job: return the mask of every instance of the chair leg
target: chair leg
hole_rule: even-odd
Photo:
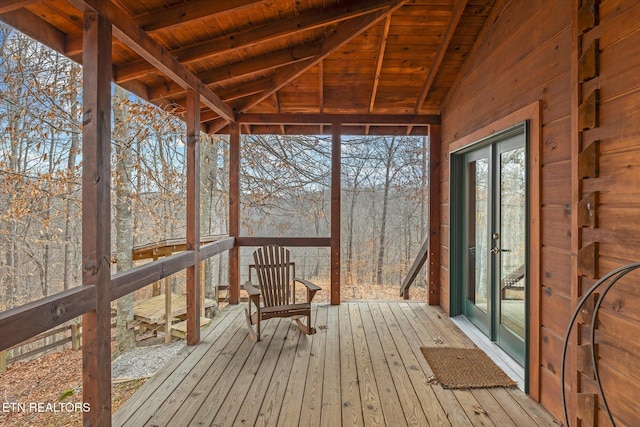
[[[259,342],[261,338],[260,335],[261,331],[260,326],[260,309],[259,302],[256,306],[255,322],[256,326],[255,331],[253,326],[254,324],[254,320],[251,313],[251,301],[250,299],[248,309],[245,309],[245,314],[250,338],[255,342]]]
[[[303,322],[299,321],[301,316],[297,316],[293,317],[297,325],[300,329],[303,332],[308,335],[311,335],[316,333],[316,332],[315,328],[311,327],[311,313],[310,311],[307,315],[303,315],[307,318],[307,322],[306,326]]]

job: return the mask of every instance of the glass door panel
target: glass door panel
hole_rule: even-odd
[[[525,321],[526,307],[525,303],[526,287],[526,211],[527,207],[526,188],[526,154],[524,146],[513,147],[516,142],[506,141],[497,147],[500,165],[499,170],[499,203],[499,239],[495,243],[499,249],[496,253],[498,267],[499,289],[496,295],[499,299],[498,326],[498,343],[519,362],[524,364]]]
[[[489,308],[491,302],[489,292],[489,280],[490,276],[488,250],[488,235],[490,215],[489,211],[490,207],[489,201],[490,183],[489,150],[481,150],[468,155],[466,162],[466,188],[465,195],[467,208],[466,221],[466,270],[467,278],[465,310],[468,317],[481,329],[487,333],[489,332],[488,322]]]

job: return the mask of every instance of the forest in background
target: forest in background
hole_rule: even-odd
[[[0,312],[80,284],[81,181],[82,163],[81,125],[82,67],[0,23]],[[342,155],[342,274],[345,285],[365,282],[372,285],[398,287],[424,239],[427,221],[427,140],[423,137],[395,136],[343,136]],[[186,131],[179,106],[168,106],[163,110],[143,102],[121,88],[113,87],[112,169],[113,273],[131,268],[131,247],[184,236],[185,169],[184,148]],[[241,234],[260,236],[330,236],[330,136],[289,136],[244,134],[242,138],[241,187]],[[224,135],[201,135],[201,234],[225,234],[227,230],[228,200],[228,137]],[[299,275],[328,281],[329,255],[327,248],[295,248]],[[207,269],[207,294],[215,284],[226,283],[226,256],[215,257]],[[243,249],[243,273],[251,250]],[[131,306],[132,294],[122,307]]]

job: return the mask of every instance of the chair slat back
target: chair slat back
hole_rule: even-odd
[[[275,245],[268,245],[257,249],[253,254],[258,284],[260,286],[264,306],[267,307],[290,304],[292,296],[291,281],[292,280],[291,271],[290,252],[285,248]]]

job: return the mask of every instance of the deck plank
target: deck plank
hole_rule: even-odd
[[[339,344],[340,348],[340,366],[342,409],[342,425],[360,426],[364,424],[360,394],[358,383],[359,382],[356,364],[354,343],[351,326],[349,307],[347,304],[341,304],[339,308],[340,340]]]
[[[494,424],[501,427],[503,426],[507,427],[509,426],[518,427],[514,421],[500,404],[495,399],[490,389],[472,389],[471,391],[478,402],[483,411],[487,413]]]
[[[407,426],[407,421],[402,409],[401,403],[389,368],[389,363],[383,350],[379,336],[368,305],[366,304],[359,304],[360,310],[371,358],[374,373],[378,386],[378,390],[381,400],[383,413],[386,420],[393,420],[395,426]]]
[[[407,340],[406,336],[400,328],[396,318],[388,304],[380,304],[381,312],[393,340],[398,348],[402,363],[406,368],[409,374],[409,378],[420,401],[423,410],[427,417],[428,424],[434,426],[452,426],[447,415],[433,389],[429,384],[429,380],[423,368],[422,369],[412,346]],[[424,359],[420,353],[419,358]],[[417,343],[412,343],[415,348]]]
[[[291,325],[279,358],[273,377],[265,394],[264,399],[255,420],[255,426],[272,426],[276,424],[282,407],[287,386],[290,380],[294,360],[301,341],[308,341],[310,338],[301,332],[297,326]],[[239,411],[243,412],[244,408]]]
[[[530,415],[530,414],[521,407],[510,392],[504,388],[491,388],[491,393],[513,420],[517,426],[527,425],[531,426],[538,425],[534,419]],[[522,398],[530,400],[527,396],[523,395]]]
[[[223,371],[218,378],[207,378],[206,382],[200,383],[172,418],[167,425],[190,425],[195,416],[211,420],[215,416],[225,400],[234,383],[235,379],[239,376],[248,360],[262,357],[265,345],[256,350],[256,344],[246,334],[246,326],[244,326],[239,334],[245,337],[239,349],[234,353],[230,351],[224,353],[226,365],[222,367]],[[266,324],[263,335],[263,342],[269,343],[275,331],[276,322]]]
[[[243,415],[239,411],[240,407],[249,399],[259,399],[261,404],[267,386],[273,373],[277,359],[280,353],[291,324],[288,319],[277,319],[277,330],[269,338],[257,343],[252,350],[252,357],[249,358],[239,374],[234,378],[225,379],[233,381],[233,386],[213,420],[212,424],[225,425],[232,425],[239,415],[241,424]],[[211,419],[207,415],[206,405],[203,405],[204,411],[199,411],[194,418],[192,425],[205,425]],[[271,319],[265,323],[275,323],[276,319]],[[255,385],[256,391],[252,390]]]
[[[300,418],[301,409],[306,383],[306,379],[313,342],[317,337],[317,333],[305,339],[301,339],[296,350],[291,372],[283,400],[283,406],[280,412],[277,425],[280,427],[293,426],[297,426]],[[317,305],[312,305],[312,317],[316,330],[319,325],[317,321]]]
[[[244,334],[239,334],[236,329],[242,327],[243,316],[239,316],[236,324],[231,324],[224,335],[216,339],[216,344],[194,367],[193,371],[199,374],[186,376],[172,391],[166,401],[155,410],[152,416],[146,424],[153,425],[167,425],[174,416],[173,407],[183,407],[188,399],[192,399],[189,405],[195,404],[198,400],[193,397],[207,392],[220,378],[231,359],[245,340]],[[175,423],[180,422],[176,419]]]
[[[356,365],[358,374],[359,384],[363,413],[363,421],[365,426],[379,426],[386,425],[382,409],[381,402],[376,379],[373,369],[370,353],[367,342],[358,304],[352,303],[348,303],[356,358]]]
[[[320,425],[330,427],[341,425],[342,415],[341,377],[335,373],[340,372],[340,325],[339,310],[328,310],[327,321],[327,330],[326,344],[324,358],[324,377],[322,395]]]
[[[375,325],[382,349],[382,353],[386,359],[386,363],[390,372],[406,421],[408,426],[427,426],[429,423],[423,410],[407,370],[397,347],[386,324],[378,303],[369,303],[368,306],[372,319],[375,319],[374,325]]]
[[[139,420],[145,424],[154,425],[167,425],[174,414],[174,408],[183,406],[188,397],[198,393],[198,389],[204,388],[208,390],[214,378],[219,378],[221,371],[229,361],[225,361],[225,353],[235,353],[244,340],[243,336],[237,333],[237,329],[232,323],[225,333],[216,338],[214,346],[200,359],[194,361],[192,372],[197,372],[197,375],[189,375],[175,388],[165,390],[166,395],[155,394],[153,398],[153,415],[147,420]],[[242,316],[237,317],[235,326],[240,327],[242,323]]]
[[[175,382],[179,382],[191,372],[191,366],[184,363],[188,359],[196,359],[203,356],[208,352],[219,336],[223,334],[231,324],[240,319],[240,312],[228,310],[221,313],[217,316],[214,323],[203,331],[206,337],[200,345],[192,347],[185,347],[177,353],[175,357],[153,377],[144,384],[142,388],[129,399],[126,404],[113,415],[113,425],[129,425],[140,426],[144,421],[140,419],[144,417],[147,409],[152,410],[156,408],[159,390],[170,389]]]
[[[303,398],[298,426],[319,426],[322,407],[322,399],[325,361],[324,360],[327,336],[327,328],[328,306],[324,305],[319,307],[316,317],[317,331],[314,337],[309,361]]]
[[[404,325],[402,329],[408,341],[412,343],[412,349],[419,365],[428,377],[433,376],[433,372],[420,349],[421,346],[428,347],[433,347],[437,345],[434,340],[433,336],[427,332],[426,328],[420,326],[419,320],[408,304],[395,304],[391,307],[399,325]],[[470,426],[472,425],[468,417],[451,391],[443,389],[439,384],[432,384],[430,386],[446,413],[448,419],[453,426]]]
[[[164,425],[179,426],[202,425],[232,425],[287,426],[310,425],[396,426],[401,425],[449,426],[555,426],[553,418],[540,406],[519,390],[501,389],[448,390],[430,380],[432,370],[420,350],[420,346],[432,347],[449,345],[469,347],[474,345],[439,308],[416,302],[352,302],[340,306],[312,305],[313,318],[317,333],[311,336],[303,335],[289,319],[272,319],[264,323],[263,342],[255,343],[248,338],[242,307],[228,307],[207,328],[201,344],[187,348],[127,402],[113,417],[113,425]]]

